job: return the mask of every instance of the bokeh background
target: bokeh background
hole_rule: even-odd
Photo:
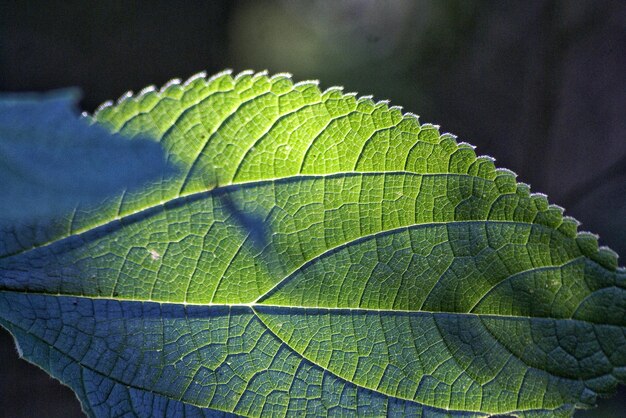
[[[210,75],[225,68],[292,72],[295,80],[320,79],[322,88],[336,85],[397,104],[478,147],[477,152],[498,158],[498,166],[512,169],[536,191],[548,194],[551,201],[567,208],[567,213],[583,222],[583,228],[600,234],[602,244],[626,255],[626,2],[622,0],[501,1],[435,0],[245,1],[176,2],[167,0],[138,3],[117,1],[101,2],[82,0],[55,2],[39,0],[17,1],[0,0],[0,91],[42,91],[76,85],[83,90],[82,110],[92,111],[103,101],[115,98],[130,89],[137,91],[149,84],[161,85],[174,77],[185,78],[205,69]],[[0,330],[0,417],[82,417],[75,395],[42,372],[18,358],[8,332]],[[622,387],[611,401],[601,401],[599,410],[577,413],[576,417],[626,417],[626,391]]]

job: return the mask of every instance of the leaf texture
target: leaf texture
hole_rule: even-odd
[[[626,377],[626,271],[617,267],[617,254],[598,245],[595,235],[577,232],[578,223],[540,194],[534,194],[508,170],[496,169],[491,158],[477,157],[472,147],[396,108],[332,88],[322,92],[315,82],[292,83],[290,76],[225,72],[208,79],[202,75],[123,97],[116,105],[104,104],[90,120],[125,135],[157,137],[171,162],[182,168],[180,174],[139,191],[113,196],[100,207],[82,206],[46,226],[3,234],[4,251],[0,257],[0,323],[14,335],[24,356],[74,389],[89,416],[134,416],[293,415],[478,417],[509,413],[522,417],[571,416],[576,408],[593,405],[598,395],[608,396]]]

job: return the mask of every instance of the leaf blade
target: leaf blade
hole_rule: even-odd
[[[516,413],[523,416],[572,415],[575,405],[592,404],[597,394],[608,394],[623,377],[624,345],[605,343],[624,339],[624,271],[617,267],[615,254],[597,247],[597,238],[576,232],[576,223],[523,184],[517,184],[513,173],[495,168],[492,159],[475,156],[473,148],[397,109],[330,89],[322,93],[314,82],[293,84],[284,76],[223,73],[211,79],[196,78],[104,108],[93,117],[95,121],[127,135],[148,134],[158,139],[183,173],[143,192],[121,197],[112,210],[77,217],[77,235],[57,235],[57,239],[19,254],[0,258],[0,288],[7,305],[20,298],[22,307],[0,310],[45,311],[57,302],[68,310],[56,323],[37,331],[43,336],[66,321],[77,321],[73,307],[116,306],[118,333],[129,337],[128,327],[153,319],[145,328],[156,338],[148,352],[161,362],[143,357],[126,366],[143,370],[138,377],[116,372],[116,379],[126,386],[139,377],[145,390],[166,375],[167,396],[154,411],[161,413],[174,398],[186,405],[248,415],[292,412],[362,414],[409,413],[430,416],[483,416],[495,413]],[[228,399],[219,393],[220,369],[238,368],[241,385]],[[244,315],[250,327],[210,324],[223,311]],[[103,352],[112,359],[128,356],[122,347],[88,351],[87,359]],[[118,334],[106,330],[110,312],[94,315],[103,339]],[[311,396],[294,395],[289,391],[310,386],[300,374],[305,368],[313,382]],[[15,318],[7,327],[31,329],[29,318]],[[147,415],[147,406],[126,405],[126,411]],[[172,330],[170,346],[160,337],[167,322]],[[241,357],[243,347],[252,343],[258,356]],[[98,371],[105,376],[116,363],[106,359]],[[219,352],[232,353],[232,361],[215,362]],[[260,240],[253,227],[268,225]],[[146,318],[136,316],[144,308],[153,313]],[[136,312],[130,320],[118,312]],[[30,297],[40,308],[27,308]],[[178,352],[175,342],[181,340],[184,353]]]

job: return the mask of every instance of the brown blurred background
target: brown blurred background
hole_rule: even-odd
[[[75,85],[84,91],[83,110],[91,111],[106,99],[113,99],[130,89],[137,91],[150,84],[160,85],[174,77],[185,78],[204,69],[210,74],[226,68],[292,72],[295,80],[320,79],[322,88],[339,85],[363,95],[372,94],[420,115],[422,121],[435,123],[478,147],[478,153],[496,157],[498,166],[512,169],[536,191],[547,193],[551,201],[567,208],[566,213],[582,221],[584,229],[599,233],[602,243],[626,255],[626,2],[590,0],[532,1],[404,0],[280,1],[142,2],[42,1],[0,1],[0,91],[40,91]],[[0,417],[80,417],[80,406],[72,393],[35,367],[19,360],[8,333],[0,331]],[[626,417],[626,391],[622,387],[614,399],[600,402],[600,409],[578,413],[576,417]]]

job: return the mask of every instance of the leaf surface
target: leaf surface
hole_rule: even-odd
[[[127,140],[118,135],[114,136],[101,126],[90,126],[76,114],[77,93],[71,90],[47,94],[0,94],[0,196],[0,220],[5,224],[27,224],[66,214],[78,205],[96,205],[109,196],[124,190],[135,189],[151,180],[169,175],[173,170],[166,163],[159,145],[148,139]]]
[[[491,158],[477,157],[472,147],[394,107],[332,88],[322,92],[313,81],[293,84],[289,76],[244,73],[170,83],[159,91],[149,89],[98,111],[92,120],[115,132],[158,138],[170,161],[183,168],[180,174],[139,191],[113,197],[96,211],[79,208],[59,223],[70,227],[42,226],[22,248],[17,240],[0,258],[0,323],[14,335],[25,358],[36,363],[76,391],[86,413],[92,416],[322,415],[472,417],[509,413],[524,417],[571,416],[575,408],[594,404],[597,396],[610,394],[626,377],[626,274],[612,251],[598,246],[596,236],[577,232],[577,222],[517,181],[512,171],[496,169]]]

